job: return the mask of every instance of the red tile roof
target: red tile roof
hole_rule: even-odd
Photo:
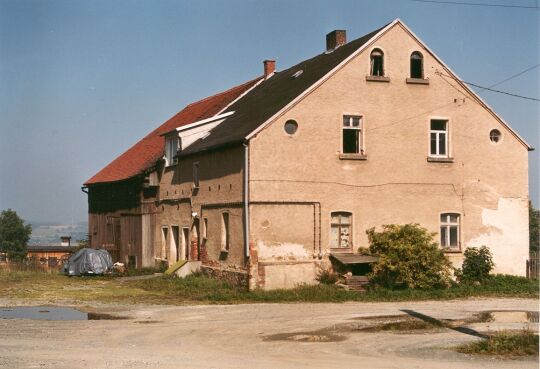
[[[261,78],[257,78],[228,90],[193,103],[187,106],[163,124],[134,145],[125,152],[88,180],[83,184],[90,185],[100,183],[120,181],[133,177],[152,167],[164,154],[164,137],[160,135],[170,131],[180,126],[211,117],[215,115],[257,83]]]

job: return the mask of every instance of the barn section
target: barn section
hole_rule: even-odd
[[[156,216],[155,200],[157,189],[157,181],[152,180],[153,175],[148,176],[137,176],[127,180],[109,183],[100,183],[87,186],[89,209],[89,243],[92,248],[103,248],[110,252],[114,261],[122,262],[137,268],[155,266],[152,242]]]
[[[169,198],[160,199],[159,187],[166,163],[164,159],[165,149],[165,141],[164,134],[184,125],[213,117],[260,81],[259,77],[225,91],[190,104],[164,123],[152,131],[84,183],[83,191],[88,194],[89,214],[89,227],[90,245],[94,248],[104,248],[110,251],[114,260],[130,264],[138,268],[154,266],[156,262],[164,261],[170,256],[166,245],[162,244],[162,218],[168,216],[160,214],[158,219],[158,210],[164,213]],[[180,219],[175,219],[172,224],[180,224]],[[178,210],[174,205],[171,210]],[[182,234],[186,239],[190,236]],[[184,227],[181,232],[186,233]],[[192,215],[190,210],[187,214]]]

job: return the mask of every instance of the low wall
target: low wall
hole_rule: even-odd
[[[200,271],[205,275],[211,278],[214,278],[231,284],[237,286],[248,288],[248,274],[246,271],[232,270],[215,267],[213,267],[206,265],[202,265]]]

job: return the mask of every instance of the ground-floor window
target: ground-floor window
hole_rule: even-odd
[[[441,240],[440,243],[442,248],[459,249],[460,247],[460,215],[455,213],[445,213],[440,215],[440,236]]]
[[[330,248],[352,248],[352,213],[346,212],[331,212],[331,231]]]

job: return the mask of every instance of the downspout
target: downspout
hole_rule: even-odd
[[[249,230],[250,232],[249,221],[250,218],[249,213],[249,148],[248,141],[243,143],[244,149],[244,167],[243,190],[244,222],[244,248],[246,260],[250,258],[249,239]]]

